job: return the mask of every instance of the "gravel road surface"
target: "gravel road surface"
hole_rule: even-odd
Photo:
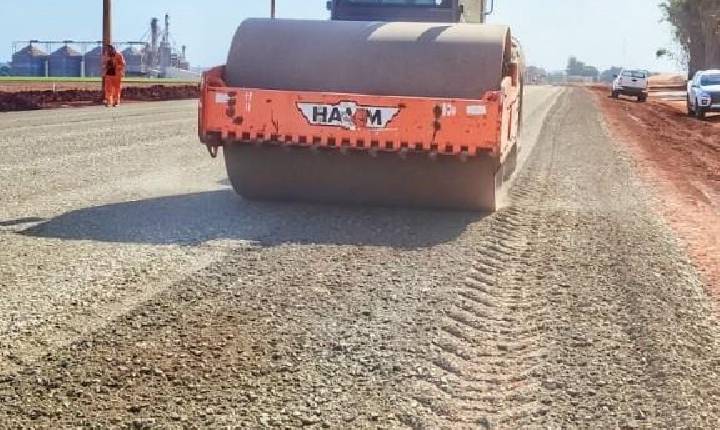
[[[243,202],[227,186],[221,160],[210,160],[196,141],[194,101],[128,105],[117,109],[86,108],[0,115],[0,428],[357,428],[472,429],[561,428],[717,428],[720,421],[720,328],[699,277],[666,225],[650,210],[653,196],[634,176],[629,159],[607,134],[594,99],[581,89],[529,88],[521,169],[503,208],[493,215]]]
[[[687,115],[686,93],[681,93],[680,101],[669,101],[651,96],[647,103],[635,103],[626,98],[610,99],[607,88],[595,87],[594,93],[603,112],[611,134],[634,157],[636,170],[643,182],[655,190],[662,198],[655,206],[671,226],[704,279],[711,294],[720,297],[720,212],[720,115],[710,113],[704,122]]]

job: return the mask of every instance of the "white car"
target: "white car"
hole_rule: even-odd
[[[720,112],[720,70],[698,71],[693,79],[688,83],[687,94],[687,107],[688,115],[694,115],[700,119],[704,119],[707,112]]]
[[[636,70],[623,70],[615,79],[612,84],[612,97],[617,98],[622,95],[637,97],[639,102],[646,102],[648,95],[648,74],[646,71]]]

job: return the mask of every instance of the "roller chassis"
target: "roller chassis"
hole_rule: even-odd
[[[207,71],[203,77],[199,115],[199,138],[207,146],[222,146],[229,143],[267,143],[285,146],[318,147],[341,150],[346,149],[399,152],[419,151],[437,155],[453,155],[469,157],[490,151],[502,160],[517,141],[517,124],[520,93],[510,77],[505,78],[500,91],[490,91],[478,100],[439,98],[372,96],[358,94],[282,91],[227,87],[222,80],[223,66]]]
[[[499,91],[489,91],[477,100],[445,98],[378,96],[355,94],[271,90],[231,87],[224,84],[224,67],[214,68],[203,75],[199,108],[199,137],[214,157],[223,146],[229,177],[237,193],[249,199],[300,200],[481,210],[495,210],[498,190],[513,171],[516,161],[522,98],[522,81],[517,64],[513,74],[504,78]],[[364,193],[354,187],[364,184]],[[317,154],[307,159],[307,153]],[[318,172],[319,163],[325,166]]]

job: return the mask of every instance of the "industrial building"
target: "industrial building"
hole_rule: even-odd
[[[47,77],[96,77],[101,75],[102,43],[98,41],[47,41],[34,40],[13,43],[13,52],[10,67],[12,76]],[[115,47],[122,51],[127,63],[126,73],[130,76],[164,77],[177,75],[177,71],[188,71],[190,66],[186,56],[186,45],[177,50],[170,33],[170,16],[165,15],[165,28],[160,28],[158,18],[152,18],[149,30],[140,41],[117,42]]]

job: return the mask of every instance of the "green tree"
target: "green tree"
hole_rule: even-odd
[[[593,66],[590,66],[583,62],[578,60],[575,56],[569,57],[566,72],[568,76],[572,76],[591,77],[595,80],[597,79],[599,72],[597,68]]]
[[[599,70],[594,66],[589,66],[587,65],[583,68],[581,76],[594,78],[593,79],[593,80],[597,80],[599,74]]]
[[[542,82],[546,80],[548,75],[547,71],[543,68],[531,65],[526,67],[525,76],[526,74],[526,82],[533,83],[538,83]]]
[[[615,77],[621,73],[622,69],[623,68],[614,66],[604,71],[600,74],[599,81],[609,83],[613,81]]]
[[[666,21],[673,26],[676,38],[688,58],[688,72],[691,77],[696,71],[709,68],[720,67],[720,1],[716,0],[663,0],[660,6],[663,11]],[[660,49],[657,53],[662,56],[669,51]]]
[[[582,76],[583,71],[585,67],[585,63],[578,60],[576,56],[571,56],[568,60],[566,71],[569,76]]]

